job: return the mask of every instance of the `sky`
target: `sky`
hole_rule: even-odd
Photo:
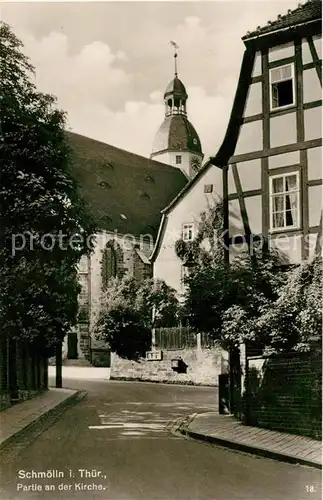
[[[154,137],[164,117],[163,94],[174,73],[173,49],[169,40],[174,40],[179,46],[178,64],[179,76],[185,85],[189,97],[187,102],[188,116],[199,134],[205,158],[215,155],[224,137],[238,81],[244,46],[241,37],[257,28],[297,7],[297,1],[225,1],[112,2],[1,2],[0,18],[9,24],[24,44],[24,52],[30,59],[36,70],[35,80],[39,90],[53,94],[57,97],[58,106],[67,112],[69,130],[145,156],[150,156]]]

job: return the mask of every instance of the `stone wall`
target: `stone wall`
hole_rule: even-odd
[[[218,386],[218,376],[227,369],[227,361],[225,352],[214,349],[197,349],[193,348],[182,350],[163,350],[163,361],[147,361],[145,358],[138,361],[126,360],[121,358],[114,353],[111,354],[111,379],[136,380],[175,383],[203,385]],[[187,373],[178,373],[171,368],[171,360],[179,357],[182,359],[187,366]]]

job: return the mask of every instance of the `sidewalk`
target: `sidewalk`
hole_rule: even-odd
[[[28,428],[40,420],[49,416],[56,410],[60,410],[80,399],[85,394],[75,390],[65,389],[56,389],[52,388],[47,391],[29,400],[17,404],[7,409],[0,412],[0,449],[7,445],[13,438],[19,435]]]
[[[62,375],[63,379],[72,379],[95,380],[110,380],[110,368],[105,368],[89,366],[62,366]],[[48,366],[48,373],[49,377],[55,377],[56,370],[56,366]]]
[[[216,412],[209,412],[201,414],[194,414],[189,417],[180,424],[177,430],[184,435],[211,443],[242,451],[264,456],[268,458],[320,468],[322,467],[322,446],[320,442],[310,438],[244,425],[232,416],[221,415]]]

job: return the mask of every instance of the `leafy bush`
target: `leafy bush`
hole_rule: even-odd
[[[137,359],[145,354],[145,351],[151,348],[151,332],[153,327],[160,326],[171,326],[177,322],[178,304],[175,291],[169,287],[161,280],[148,279],[139,284],[134,278],[125,277],[121,279],[114,278],[109,281],[106,291],[102,294],[100,309],[95,329],[97,338],[108,342],[112,351],[123,357],[131,359]]]

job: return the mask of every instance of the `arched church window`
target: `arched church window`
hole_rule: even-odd
[[[108,283],[110,279],[117,276],[117,255],[115,250],[112,245],[108,245],[103,251],[102,262],[102,267],[101,271],[102,277],[102,286],[103,290],[106,290]]]

